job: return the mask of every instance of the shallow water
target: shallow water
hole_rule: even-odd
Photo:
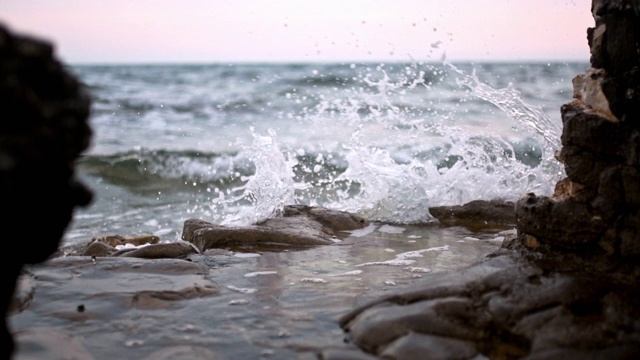
[[[192,261],[209,266],[209,277],[218,284],[219,294],[187,300],[168,302],[169,306],[147,309],[129,307],[115,300],[115,293],[137,292],[142,280],[162,288],[163,280],[151,274],[141,280],[129,276],[112,275],[40,266],[32,270],[39,278],[34,299],[25,311],[10,318],[11,330],[16,331],[39,327],[50,327],[72,334],[96,359],[143,358],[160,349],[180,345],[202,346],[224,359],[296,359],[305,351],[350,347],[337,323],[339,316],[359,305],[384,294],[413,286],[436,273],[463,267],[496,250],[513,230],[484,232],[473,232],[461,227],[444,228],[439,226],[393,225],[374,223],[367,228],[355,231],[338,244],[297,251],[241,253],[219,250],[191,257]],[[27,359],[34,345],[24,344],[16,359]],[[111,290],[95,289],[100,284],[110,284]],[[76,310],[80,303],[87,309],[80,313]]]

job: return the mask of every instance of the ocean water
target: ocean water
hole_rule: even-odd
[[[564,177],[564,170],[552,155],[558,149],[561,130],[560,106],[572,98],[571,78],[589,68],[587,63],[389,63],[257,64],[69,66],[88,88],[94,101],[90,120],[94,135],[91,147],[78,162],[78,174],[96,195],[92,206],[77,211],[64,239],[65,246],[80,243],[97,236],[155,234],[165,241],[179,240],[184,220],[194,218],[222,224],[249,224],[278,214],[285,204],[308,204],[355,212],[371,220],[392,224],[420,224],[434,221],[427,209],[431,206],[460,204],[477,199],[516,199],[528,192],[550,194],[556,181]]]

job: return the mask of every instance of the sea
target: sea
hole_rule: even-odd
[[[501,199],[514,201],[527,192],[550,195],[556,182],[564,177],[564,169],[553,156],[560,147],[561,122],[560,107],[572,99],[572,77],[588,69],[588,63],[549,62],[523,63],[459,63],[443,62],[373,63],[247,63],[119,65],[68,65],[69,69],[86,86],[93,100],[89,122],[93,130],[92,144],[77,162],[78,176],[95,192],[92,204],[76,211],[62,244],[75,245],[106,235],[135,236],[153,234],[168,242],[179,240],[185,219],[196,218],[218,224],[234,225],[251,224],[280,214],[286,204],[304,204],[354,212],[370,220],[388,224],[426,224],[435,222],[428,207],[460,204],[479,199]]]

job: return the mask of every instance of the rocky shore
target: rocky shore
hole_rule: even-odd
[[[2,286],[8,323],[2,334],[2,358],[35,359],[107,359],[128,356],[149,360],[169,359],[268,358],[299,359],[557,359],[635,359],[640,357],[640,53],[640,4],[630,0],[593,0],[594,27],[587,31],[591,68],[574,79],[574,96],[561,110],[563,132],[557,157],[564,165],[568,177],[558,183],[553,197],[525,194],[518,202],[484,201],[429,209],[439,223],[412,227],[370,223],[353,214],[308,206],[286,206],[282,216],[246,227],[223,227],[196,218],[185,221],[181,241],[164,243],[159,237],[115,235],[96,239],[75,248],[56,250],[74,207],[88,204],[91,195],[74,178],[74,161],[87,146],[91,133],[87,123],[89,100],[81,85],[54,59],[52,46],[38,40],[17,36],[0,27],[0,100],[16,116],[3,121],[0,130],[0,181],[8,237],[32,241],[16,241],[15,260]],[[465,260],[455,268],[432,272],[420,260],[430,256],[445,263],[453,246]],[[40,179],[44,171],[51,186],[41,191]],[[448,228],[455,229],[454,241],[444,238]],[[32,222],[46,217],[47,227]],[[443,239],[429,236],[434,228]],[[13,353],[15,337],[19,350]],[[44,207],[31,208],[36,201]]]
[[[32,267],[22,276],[10,310],[18,346],[17,359],[107,359],[122,356],[149,359],[187,358],[192,359],[252,358],[301,359],[323,357],[367,358],[353,343],[345,342],[336,320],[364,299],[414,283],[431,272],[440,273],[437,256],[456,253],[445,268],[456,268],[473,263],[497,249],[504,238],[513,237],[509,229],[501,236],[496,235],[495,228],[512,229],[513,214],[502,219],[497,218],[483,231],[477,231],[477,216],[494,214],[504,207],[505,203],[480,201],[462,206],[434,208],[434,213],[446,213],[446,218],[458,224],[468,224],[473,231],[455,225],[453,238],[439,238],[446,234],[447,226],[435,224],[408,227],[396,225],[371,223],[349,213],[305,206],[286,206],[281,217],[246,227],[222,227],[195,219],[185,221],[182,242],[165,242],[154,236],[112,236],[94,239],[86,244],[63,250],[42,264]],[[244,333],[251,338],[237,337]]]

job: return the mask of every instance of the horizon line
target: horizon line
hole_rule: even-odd
[[[447,63],[458,64],[543,64],[553,64],[564,63],[569,64],[590,63],[589,59],[582,60],[574,59],[551,59],[478,59],[474,60],[468,59],[442,61],[442,60],[366,60],[231,60],[225,61],[221,60],[201,61],[192,60],[178,61],[104,61],[77,61],[73,62],[60,60],[64,65],[79,66],[154,66],[163,65],[167,66],[174,65],[190,66],[207,65],[233,65],[237,64],[248,65],[292,65],[335,64],[439,64],[443,64]]]

